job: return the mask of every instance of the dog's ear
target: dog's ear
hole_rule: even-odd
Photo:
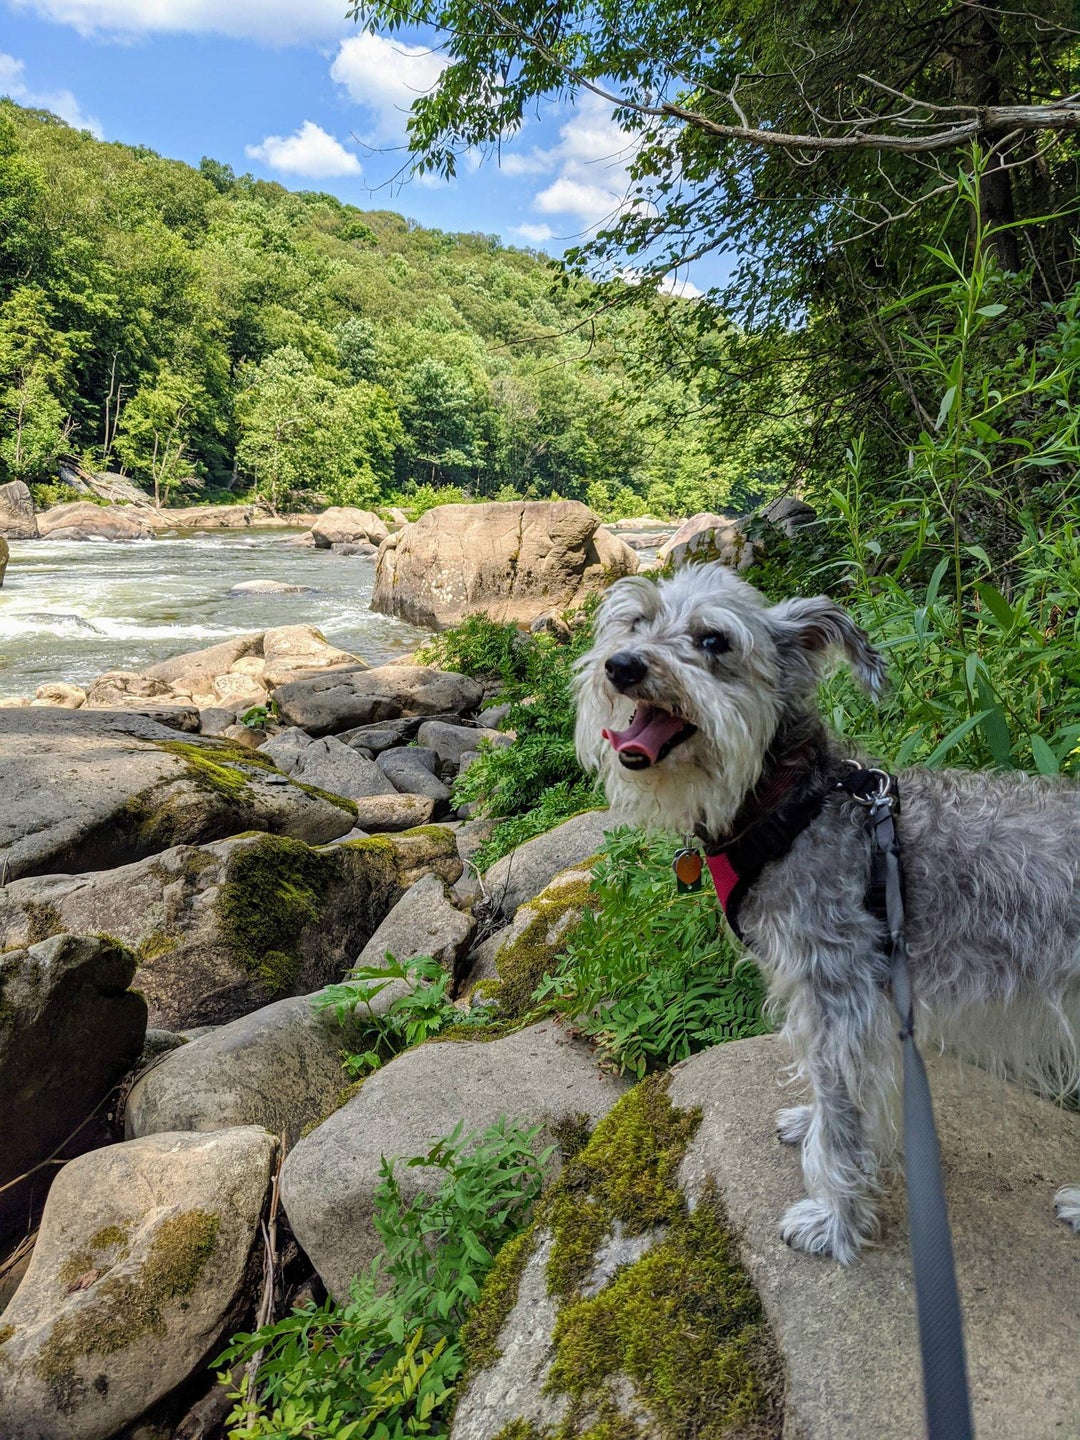
[[[886,664],[880,653],[874,649],[867,635],[851,618],[843,608],[824,595],[810,598],[793,598],[775,605],[767,612],[774,631],[782,644],[794,644],[813,662],[815,670],[819,672],[832,653],[841,652],[849,664],[853,676],[863,690],[875,700],[879,697],[886,681]]]

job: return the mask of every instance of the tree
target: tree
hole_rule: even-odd
[[[19,286],[0,310],[0,458],[6,478],[32,482],[48,478],[58,456],[67,449],[72,426],[67,398],[71,387],[70,366],[79,337],[66,335],[54,328],[54,312],[43,290],[35,286]]]
[[[478,398],[467,377],[444,361],[426,357],[411,366],[403,378],[401,411],[406,433],[406,452],[415,480],[432,485],[468,483],[482,466],[477,422]]]
[[[196,405],[195,387],[190,380],[163,366],[153,380],[143,384],[124,408],[120,419],[115,443],[117,452],[133,474],[151,482],[156,508],[165,504],[184,478],[191,474],[190,430]]]

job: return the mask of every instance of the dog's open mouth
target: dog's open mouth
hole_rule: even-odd
[[[662,760],[676,747],[690,738],[698,728],[681,717],[646,702],[640,702],[627,729],[620,731],[604,729],[601,734],[616,750],[620,762],[625,768],[636,769],[648,768]]]

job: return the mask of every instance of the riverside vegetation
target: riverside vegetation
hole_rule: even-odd
[[[741,423],[752,440],[736,450],[737,482],[703,504],[748,493],[763,439],[771,467],[796,476],[819,518],[794,538],[768,529],[749,578],[772,596],[828,590],[844,601],[889,657],[893,686],[876,710],[840,675],[825,687],[832,724],[890,764],[996,766],[1075,776],[1080,766],[1080,489],[1077,484],[1080,291],[1075,288],[1075,156],[1068,140],[1002,165],[1000,153],[968,152],[902,223],[869,232],[851,194],[892,201],[911,175],[895,155],[865,170],[858,155],[817,167],[788,165],[780,154],[753,163],[754,195],[743,194],[746,171],[708,138],[651,131],[639,167],[643,177],[669,177],[675,156],[698,197],[630,211],[594,243],[592,258],[697,228],[714,244],[750,214],[763,250],[740,271],[771,323],[717,327],[714,313],[666,304],[650,314],[661,340],[634,363],[645,377],[686,344],[692,377],[677,395],[707,402],[688,469],[717,475],[725,438]],[[667,1067],[697,1050],[764,1030],[759,979],[723,931],[711,894],[675,895],[664,842],[618,831],[608,837],[557,941],[461,1000],[429,957],[400,955],[385,971],[368,964],[323,994],[327,1008],[353,1020],[340,1077],[361,1103],[389,1064],[487,1039],[490,1047],[550,1016],[587,1037],[609,1073],[637,1083],[592,1130],[586,1118],[559,1127],[562,1176],[541,1186],[549,1145],[536,1131],[504,1123],[384,1161],[373,1220],[385,1254],[338,1301],[305,1301],[235,1335],[218,1360],[234,1406],[226,1425],[235,1440],[293,1434],[316,1440],[386,1440],[446,1433],[471,1381],[493,1363],[527,1268],[548,1248],[541,1290],[559,1305],[547,1389],[567,1403],[553,1428],[510,1418],[501,1440],[588,1434],[591,1440],[628,1440],[640,1427],[619,1405],[621,1378],[663,1440],[780,1434],[780,1365],[723,1215],[708,1203],[689,1210],[674,1180],[700,1118],[667,1102]],[[185,221],[216,266],[274,240],[284,276],[329,253],[343,267],[319,282],[325,313],[308,328],[287,297],[242,313],[263,346],[251,363],[275,384],[294,349],[325,383],[380,385],[397,405],[405,438],[377,490],[344,491],[336,498],[390,498],[403,484],[419,506],[456,484],[497,496],[508,472],[457,443],[440,448],[407,433],[408,402],[384,371],[349,371],[340,348],[343,307],[327,299],[343,273],[354,286],[390,257],[452,281],[431,255],[464,250],[539,281],[540,270],[481,241],[454,241],[237,178],[208,163],[198,186],[192,171],[78,137],[40,118],[9,111],[4,158],[25,194],[43,195],[39,154],[77,150],[88,164],[109,159],[138,188],[151,175],[167,195],[180,179],[211,220]],[[567,617],[568,635],[524,634],[477,617],[431,641],[431,660],[485,681],[488,702],[503,699],[515,743],[487,747],[454,783],[454,802],[474,805],[493,825],[474,863],[481,871],[554,825],[602,803],[573,756],[572,663],[589,642],[589,613]],[[859,67],[887,31],[887,62],[907,74],[912,44],[933,104],[1012,95],[1002,56],[1024,55],[1026,84],[1053,95],[1063,50],[1030,16],[979,9],[978,22],[1009,33],[971,36],[958,92],[952,34],[926,41],[946,21],[936,6],[883,28],[884,7],[870,4],[851,19],[850,66]],[[480,144],[558,80],[547,61],[524,65],[514,86],[472,87],[508,39],[495,25],[456,30],[472,49],[413,120],[415,148],[442,170],[457,139]],[[776,7],[725,5],[705,18],[738,39],[697,76],[718,106],[742,63],[756,64],[755,103],[776,126],[804,102],[803,75],[792,82]],[[582,74],[638,74],[640,59],[695,35],[699,17],[674,4],[663,17],[631,5],[615,27],[581,27]],[[554,481],[545,450],[510,481],[551,486],[618,509],[624,488],[661,511],[682,481],[618,463]],[[389,302],[370,323],[415,360],[422,342],[451,364],[463,334],[454,316],[391,318]],[[608,1233],[655,1241],[591,1295],[586,1284]],[[211,482],[246,455],[239,398],[216,467],[199,451]],[[89,434],[104,416],[109,347],[97,349],[97,398],[82,396]],[[822,65],[811,97],[821,103],[853,78]],[[539,433],[579,434],[565,412],[546,409]],[[599,295],[630,302],[632,288],[608,277]],[[751,284],[753,265],[773,262],[776,285]],[[373,14],[391,28],[406,10],[387,0]],[[566,305],[598,299],[568,280]],[[419,986],[383,1005],[387,982]],[[243,349],[230,359],[226,392],[241,372]],[[410,1170],[434,1183],[407,1194]],[[165,373],[155,356],[140,387]],[[638,288],[656,289],[663,259]],[[414,303],[402,282],[392,306]]]
[[[770,531],[765,555],[749,576],[769,593],[839,593],[888,656],[893,686],[876,710],[840,675],[826,685],[832,723],[889,763],[987,765],[1075,775],[1080,767],[1080,560],[1074,395],[1080,378],[1080,334],[1075,295],[1059,308],[1050,335],[1032,349],[1003,334],[1016,281],[1002,274],[979,225],[972,255],[936,247],[937,277],[918,298],[930,318],[905,339],[904,361],[913,384],[937,398],[936,423],[912,432],[910,460],[889,484],[869,483],[866,471],[873,446],[855,433],[832,482],[810,495],[821,507],[817,524],[790,541]],[[635,1077],[656,1073],[698,1049],[765,1029],[760,981],[721,929],[711,895],[676,896],[669,876],[671,843],[615,831],[593,869],[592,895],[554,962],[514,1004],[518,1024],[553,1010],[573,1018],[607,1063]],[[492,624],[479,615],[430,642],[429,659],[497,683],[518,740],[507,748],[485,747],[457,784],[457,794],[497,820],[480,858],[483,867],[560,820],[602,802],[573,756],[571,683],[574,660],[589,643],[589,617],[577,615],[569,643]],[[464,1336],[476,1364],[486,1364],[529,1250],[528,1206],[512,1222],[523,1238],[504,1249]],[[301,1322],[286,1320],[228,1352],[233,1361],[272,1345],[271,1392],[287,1357],[293,1395],[324,1403],[316,1355],[295,1342]],[[566,1311],[552,1383],[595,1389],[604,1376],[582,1359],[573,1305]],[[453,1399],[450,1390],[419,1421],[409,1399],[385,1423],[391,1436],[436,1432]],[[416,1328],[399,1312],[396,1357],[422,1345],[429,1358],[444,1331]],[[344,1388],[334,1385],[328,1409],[307,1434],[337,1435],[325,1416],[353,1417]],[[440,995],[437,1017],[422,1016],[423,1034],[453,1031],[462,1019]],[[407,1002],[389,1023],[394,1051],[418,1033]],[[696,1433],[686,1411],[658,1406],[665,1436]],[[496,983],[471,1020],[507,1021]],[[638,1392],[655,1400],[659,1361],[654,1344]],[[585,1329],[601,1323],[601,1313],[580,1302]],[[709,1434],[739,1433],[730,1415]],[[962,180],[960,204],[972,205],[974,193]]]
[[[313,493],[344,506],[403,503],[414,516],[431,505],[464,499],[563,498],[584,500],[602,512],[684,514],[726,504],[735,485],[761,493],[781,476],[747,476],[692,417],[699,406],[692,381],[675,374],[643,391],[630,374],[626,357],[642,344],[634,315],[616,316],[581,331],[577,307],[594,289],[586,280],[560,286],[544,257],[481,234],[453,235],[422,227],[388,211],[363,212],[325,193],[293,193],[205,158],[198,171],[141,147],[99,141],[48,114],[1,101],[0,114],[0,481],[26,480],[43,503],[73,498],[55,483],[57,458],[75,452],[92,471],[121,467],[157,499],[258,499],[274,507],[309,508]]]

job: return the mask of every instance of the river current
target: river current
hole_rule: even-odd
[[[114,542],[10,541],[11,558],[0,594],[0,697],[31,695],[45,681],[65,681],[85,685],[111,669],[139,670],[160,659],[213,644],[235,634],[293,624],[314,624],[330,642],[375,665],[417,646],[426,632],[370,610],[374,561],[287,545],[282,531],[248,530],[195,534],[133,543]],[[269,579],[313,588],[310,593],[228,596],[239,581]]]

